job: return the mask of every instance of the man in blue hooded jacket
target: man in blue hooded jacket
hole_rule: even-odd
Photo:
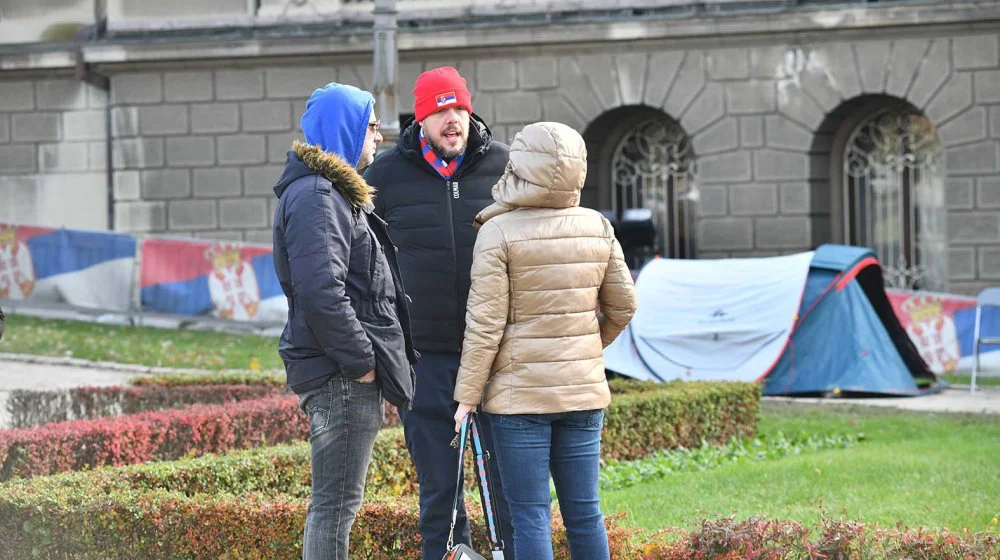
[[[347,559],[350,529],[361,503],[375,438],[383,422],[383,398],[403,409],[409,409],[413,393],[412,363],[417,359],[410,340],[408,309],[394,249],[384,222],[372,213],[374,191],[357,172],[370,164],[380,139],[372,95],[352,86],[332,83],[312,93],[300,122],[307,143],[295,142],[288,154],[285,169],[274,190],[279,200],[274,217],[274,258],[276,273],[288,301],[288,318],[279,345],[290,388],[299,395],[301,408],[309,416],[312,472],[312,492],[304,534],[304,560]]]

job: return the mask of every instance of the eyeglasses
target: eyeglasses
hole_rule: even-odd
[[[375,122],[372,122],[368,123],[368,127],[374,134],[378,133],[381,127],[381,122],[378,118]]]

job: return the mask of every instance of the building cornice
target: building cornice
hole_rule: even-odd
[[[629,17],[561,16],[543,14],[458,20],[452,19],[400,19],[397,40],[401,61],[442,50],[461,50],[464,55],[543,52],[547,53],[648,48],[736,45],[767,41],[772,43],[777,35],[795,43],[847,39],[871,39],[874,30],[880,38],[918,33],[927,30],[964,32],[995,31],[1000,23],[1000,0],[965,2],[926,2],[899,4],[876,4],[762,9],[776,2],[745,2],[739,6],[762,5],[761,9],[739,11],[728,2],[729,9],[706,12],[703,4],[697,9],[651,12]],[[281,26],[203,30],[184,29],[113,36],[102,40],[52,48],[0,47],[0,71],[37,70],[73,67],[79,48],[83,61],[109,72],[126,71],[135,66],[226,63],[259,63],[261,58],[294,59],[303,57],[368,59],[374,46],[370,22],[337,20],[333,22]]]

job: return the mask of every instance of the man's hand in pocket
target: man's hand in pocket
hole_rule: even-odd
[[[358,382],[365,383],[371,383],[375,381],[375,370],[373,369],[363,376],[357,379]]]

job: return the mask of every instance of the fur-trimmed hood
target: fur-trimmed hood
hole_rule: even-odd
[[[274,188],[275,195],[280,198],[282,194],[292,182],[306,175],[317,174],[328,180],[339,189],[353,207],[369,212],[372,210],[375,191],[353,167],[336,154],[324,151],[318,147],[295,141],[289,153],[284,173]]]

